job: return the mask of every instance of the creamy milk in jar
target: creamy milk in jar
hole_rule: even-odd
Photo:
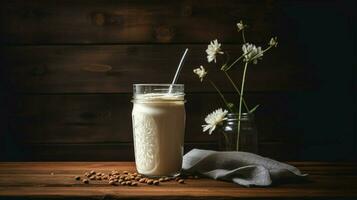
[[[137,171],[143,175],[152,176],[174,176],[180,173],[182,165],[183,149],[185,126],[184,88],[183,84],[134,84],[132,119],[135,156],[135,160]]]

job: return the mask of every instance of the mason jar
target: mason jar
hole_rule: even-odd
[[[133,101],[132,120],[135,158],[136,169],[139,173],[148,176],[175,176],[179,174],[182,167],[183,150],[184,144],[185,122],[186,117],[184,103],[184,84],[133,84]]]
[[[220,140],[220,149],[226,151],[242,151],[254,153],[258,153],[258,132],[255,123],[254,114],[248,113],[242,113],[240,121],[241,121],[241,128],[239,137],[239,143],[237,148],[238,119],[238,114],[234,113],[228,113],[225,121],[221,130],[222,134]]]

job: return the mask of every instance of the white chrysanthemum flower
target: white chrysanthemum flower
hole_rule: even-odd
[[[270,41],[269,40],[269,45],[272,46],[277,47],[278,42],[277,41],[277,37],[272,37]]]
[[[203,129],[203,132],[206,132],[208,129],[209,131],[210,136],[214,130],[217,126],[217,125],[221,124],[224,120],[226,120],[225,116],[227,115],[228,111],[226,110],[222,111],[224,110],[221,108],[219,108],[206,116],[205,121],[207,123],[206,125],[202,125]]]
[[[216,58],[217,54],[223,54],[223,51],[221,51],[221,44],[217,42],[219,41],[217,39],[212,41],[211,40],[210,45],[209,43],[207,50],[206,48],[207,58],[208,62],[212,62],[214,60],[216,63]]]
[[[201,83],[203,80],[203,79],[207,74],[207,72],[203,66],[201,65],[200,67],[193,70],[194,73],[197,74],[200,79]]]
[[[262,59],[263,53],[261,47],[257,47],[253,44],[245,43],[247,44],[243,44],[242,48],[244,55],[244,60],[245,62],[249,62],[251,61],[254,63],[252,64],[257,64],[258,60],[258,59]]]
[[[239,31],[240,31],[244,29],[245,27],[245,26],[242,21],[241,19],[239,23],[237,23],[238,32]]]

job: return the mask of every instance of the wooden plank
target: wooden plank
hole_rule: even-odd
[[[20,163],[0,163],[0,198],[63,198],[79,199],[88,198],[93,198],[100,199],[107,198],[118,199],[122,198],[139,199],[156,199],[160,198],[171,199],[247,199],[255,198],[268,199],[299,199],[297,198],[320,199],[325,198],[352,199],[357,197],[356,172],[356,164],[350,163],[342,163],[341,169],[337,163],[316,163],[303,162],[295,163],[303,172],[308,173],[316,171],[324,175],[315,175],[312,173],[305,182],[276,185],[268,188],[259,188],[255,187],[251,188],[242,187],[232,183],[203,178],[197,179],[187,179],[185,184],[179,184],[172,182],[163,183],[159,186],[141,185],[138,187],[125,187],[121,186],[115,187],[103,183],[98,181],[94,181],[89,184],[83,184],[74,180],[73,175],[82,175],[85,171],[94,170],[107,173],[114,169],[122,171],[124,170],[135,171],[134,164],[127,162],[60,162],[53,163],[49,162],[25,162]],[[324,173],[330,170],[330,165],[334,166],[336,172],[342,171],[347,166],[352,168],[353,173],[346,176],[340,176],[333,173]],[[311,167],[315,167],[320,166],[315,170],[311,171]]]
[[[13,101],[10,120],[11,124],[11,135],[14,141],[32,143],[93,143],[128,142],[132,142],[131,113],[132,107],[131,98],[131,94],[98,94],[68,95],[65,94],[61,95],[24,95],[14,96]],[[296,122],[296,116],[298,111],[293,109],[295,99],[295,95],[275,94],[249,94],[246,98],[251,107],[256,104],[262,104],[256,113],[256,124],[258,128],[260,141],[283,141],[290,144],[298,141],[298,130],[290,128],[299,126]],[[186,94],[186,133],[185,137],[187,142],[199,142],[217,141],[217,133],[211,136],[207,134],[202,133],[201,125],[204,124],[204,117],[215,109],[222,107],[222,102],[217,94],[213,93],[206,93],[196,94]],[[229,101],[237,102],[237,96],[229,93],[225,95]]]
[[[6,148],[0,156],[0,161],[133,161],[134,159],[133,143],[91,143],[69,144],[59,144],[53,143],[51,144],[13,144],[11,149]],[[295,159],[297,160],[301,157],[296,149],[296,145],[282,142],[261,142],[258,147],[261,155],[280,160],[290,160]],[[217,142],[186,142],[184,147],[185,153],[194,148],[205,149],[218,150],[218,146]]]
[[[101,43],[165,43],[170,42],[179,43],[206,42],[217,37],[230,42],[241,41],[236,29],[236,22],[243,17],[251,26],[252,32],[249,36],[256,39],[264,38],[267,34],[271,33],[278,22],[284,19],[276,17],[281,11],[279,1],[237,1],[231,0],[218,2],[214,0],[185,1],[165,2],[157,0],[148,2],[143,0],[127,1],[118,1],[82,0],[74,2],[66,0],[55,1],[16,0],[16,1],[7,0],[1,2],[1,23],[0,42],[9,44],[25,44],[78,43],[82,44]]]
[[[207,63],[205,50],[207,45],[107,45],[103,46],[37,46],[3,47],[0,51],[2,55],[0,61],[6,83],[11,88],[11,92],[32,93],[105,93],[132,92],[132,83],[169,83],[174,75],[181,54],[187,46],[190,50],[178,82],[185,84],[187,92],[215,91],[213,87],[206,81],[202,84],[192,70],[200,65],[204,65],[209,71],[208,78],[212,80],[224,91],[235,91],[217,65]],[[316,87],[314,79],[313,70],[310,66],[292,58],[287,46],[271,50],[258,65],[249,65],[246,87],[246,91],[299,91],[308,90]],[[241,45],[223,45],[222,48],[228,52],[232,58],[241,54]],[[242,75],[242,65],[238,65],[230,73],[233,79],[239,83]],[[218,61],[221,65],[225,58],[221,57]]]

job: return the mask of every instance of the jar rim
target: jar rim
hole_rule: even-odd
[[[242,119],[245,120],[254,119],[254,113],[250,113],[244,112],[245,113],[241,113],[241,121]],[[238,113],[228,113],[227,116],[227,121],[233,121],[238,120]]]
[[[142,83],[138,84],[133,84],[133,86],[172,86],[170,85],[174,86],[178,86],[181,87],[185,85],[183,84],[167,84],[153,83]]]

